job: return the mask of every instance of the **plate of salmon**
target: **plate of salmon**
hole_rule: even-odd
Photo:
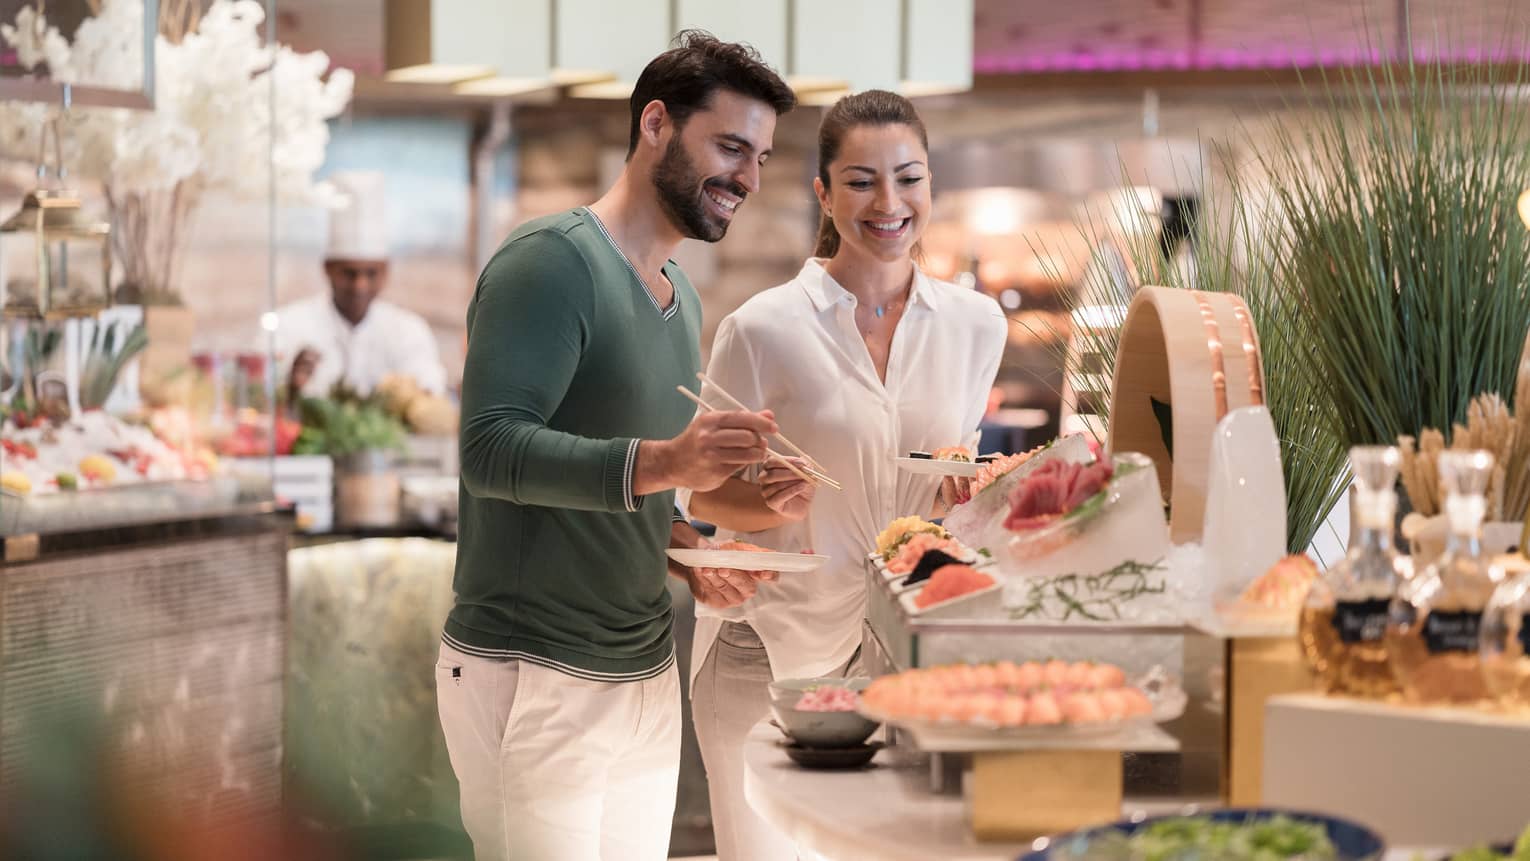
[[[711,548],[672,548],[666,551],[670,559],[689,567],[720,568],[740,570],[774,571],[782,573],[796,573],[813,571],[821,567],[831,559],[827,556],[809,553],[790,553],[778,552],[742,541],[725,541]]]
[[[915,474],[971,478],[977,474],[982,465],[992,458],[992,455],[974,457],[970,450],[961,446],[949,446],[932,452],[912,451],[905,457],[897,457],[893,459],[900,469]]]
[[[914,670],[878,678],[861,693],[861,713],[869,718],[915,729],[963,730],[1012,738],[1069,736],[1079,738],[1116,733],[1128,727],[1170,719],[1174,703],[1156,702],[1141,687],[1128,683],[1121,668],[1107,663],[1053,661],[1047,662],[960,664]]]

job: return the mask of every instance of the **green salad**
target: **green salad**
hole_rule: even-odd
[[[1336,861],[1340,858],[1323,825],[1299,821],[1283,815],[1243,823],[1215,821],[1205,816],[1173,817],[1154,822],[1129,835],[1119,834],[1091,840],[1088,846],[1070,847],[1063,843],[1054,854],[1064,858],[1095,859],[1102,861],[1256,861],[1288,861],[1293,858],[1308,861]]]
[[[1485,845],[1475,846],[1455,853],[1449,857],[1447,861],[1530,861],[1530,826],[1526,827],[1515,842],[1509,854],[1502,854]]]
[[[1149,825],[1131,837],[1132,846],[1145,861],[1169,861],[1173,859],[1217,857],[1247,859],[1251,861],[1276,861],[1280,859],[1336,859],[1338,855],[1322,825],[1297,821],[1288,817],[1278,815],[1248,823],[1218,822],[1202,817],[1186,817],[1166,820]]]

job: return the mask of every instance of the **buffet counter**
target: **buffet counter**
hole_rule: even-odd
[[[934,795],[929,791],[930,771],[928,759],[901,748],[884,749],[869,768],[847,771],[810,771],[792,764],[780,746],[782,735],[766,721],[752,730],[745,747],[745,796],[754,810],[797,842],[798,848],[834,861],[924,861],[931,858],[1011,861],[1029,846],[1024,843],[978,843],[972,836],[961,795]]]
[[[38,769],[59,765],[38,756],[111,756],[118,765],[108,786],[174,809],[178,821],[258,819],[277,813],[282,796],[282,672],[287,631],[286,572],[291,516],[268,504],[235,505],[189,517],[144,520],[128,525],[7,536],[0,574],[0,795],[21,798],[51,789]]]
[[[960,794],[930,794],[930,760],[912,751],[896,747],[883,750],[868,768],[846,771],[813,771],[793,765],[781,748],[781,734],[764,721],[750,734],[745,747],[745,794],[750,805],[759,815],[795,840],[801,856],[814,861],[925,861],[936,858],[958,861],[1012,861],[1049,844],[1044,838],[1033,842],[978,842],[972,837],[965,803]],[[1215,807],[1215,800],[1128,798],[1123,806],[1122,818],[1180,813]],[[1438,858],[1443,849],[1391,848],[1380,861],[1412,861],[1417,857]]]

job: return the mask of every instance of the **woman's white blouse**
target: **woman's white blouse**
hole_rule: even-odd
[[[756,295],[720,323],[706,373],[751,409],[772,409],[781,431],[845,486],[841,493],[821,486],[806,520],[738,538],[783,552],[814,551],[831,557],[831,563],[813,573],[783,574],[741,607],[720,611],[699,605],[694,667],[700,666],[724,620],[749,621],[765,644],[776,679],[821,675],[845,663],[859,646],[866,599],[864,561],[880,531],[895,517],[930,512],[940,479],[901,471],[893,460],[910,452],[973,442],[1007,339],[1007,320],[997,303],[983,294],[929,278],[916,269],[910,298],[894,334],[884,386],[853,319],[857,300],[826,272],[820,260],[810,258],[794,280]],[[716,406],[724,401],[706,387],[702,395]],[[772,449],[788,452],[772,439]]]

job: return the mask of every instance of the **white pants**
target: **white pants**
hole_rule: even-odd
[[[793,840],[752,811],[744,795],[743,745],[753,726],[770,715],[768,685],[773,679],[766,649],[753,629],[745,623],[725,623],[696,673],[692,693],[692,709],[695,729],[707,776],[714,833],[719,861],[791,861],[798,856]],[[828,675],[840,676],[860,673],[859,651],[844,667]]]
[[[679,680],[675,667],[648,681],[612,683],[587,681],[527,662],[493,660],[467,655],[443,643],[436,670],[438,706],[450,760],[460,785],[462,817],[479,861],[657,861],[667,857],[677,787],[681,732]]]

